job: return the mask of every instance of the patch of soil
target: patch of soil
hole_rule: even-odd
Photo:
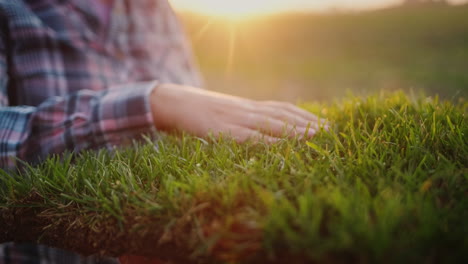
[[[126,214],[124,223],[120,223],[115,218],[108,216],[81,214],[79,208],[68,206],[65,214],[63,208],[44,208],[44,199],[38,193],[31,193],[28,197],[16,203],[28,206],[0,206],[0,243],[13,241],[18,242],[33,242],[76,252],[86,256],[95,255],[116,257],[126,255],[156,256],[163,260],[170,260],[174,263],[192,263],[200,261],[206,261],[205,256],[200,257],[196,260],[189,258],[191,252],[186,243],[180,243],[173,239],[161,239],[167,236],[164,229],[164,223],[155,217],[143,216],[129,210]],[[187,223],[185,237],[188,238],[192,236],[189,223]]]
[[[172,263],[210,263],[248,261],[254,256],[258,256],[261,249],[262,236],[259,227],[254,224],[243,211],[244,204],[236,204],[235,209],[230,215],[223,215],[218,209],[222,206],[216,201],[204,202],[199,199],[194,199],[183,215],[175,219],[162,219],[136,211],[130,208],[125,211],[124,222],[119,222],[115,217],[94,213],[84,212],[77,206],[72,204],[57,208],[45,207],[45,199],[34,191],[26,198],[17,202],[18,206],[6,206],[0,207],[0,243],[12,241],[17,242],[30,242],[43,244],[76,252],[86,256],[93,255],[117,257],[125,255],[133,255],[157,258]],[[207,244],[205,248],[199,246]]]
[[[254,219],[251,212],[258,212],[250,207],[255,195],[240,195],[228,209],[211,194],[201,194],[191,198],[183,215],[164,219],[130,208],[125,211],[124,221],[120,222],[112,216],[85,211],[73,204],[60,206],[56,208],[46,207],[45,199],[33,191],[28,197],[16,203],[23,206],[0,206],[0,242],[33,242],[72,251],[87,256],[93,255],[110,257],[131,256],[123,259],[130,263],[295,263],[304,263],[306,258],[284,252],[274,257],[268,255],[262,248],[263,235],[262,229]],[[158,262],[150,259],[156,257]],[[133,256],[144,256],[148,259]]]

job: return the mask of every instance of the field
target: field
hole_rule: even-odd
[[[429,95],[439,94],[443,98],[450,99],[468,95],[468,5],[456,7],[398,8],[365,13],[316,15],[306,14],[288,14],[237,23],[187,14],[184,17],[186,28],[192,38],[196,53],[209,89],[262,99],[286,99],[293,102],[317,100],[324,101],[344,97],[349,90],[356,94],[363,94],[383,90],[425,91]]]
[[[130,148],[53,157],[35,167],[24,164],[25,169],[13,175],[0,170],[0,243],[12,240],[44,243],[86,254],[117,256],[128,254],[153,257],[174,263],[466,263],[468,259],[468,123],[466,117],[468,109],[468,7],[436,7],[428,8],[391,9],[359,14],[331,14],[325,15],[287,14],[244,22],[213,20],[200,16],[185,13],[183,21],[194,45],[208,88],[254,98],[291,100],[306,109],[331,121],[331,132],[322,131],[311,140],[285,139],[272,145],[250,142],[239,144],[227,137],[202,139],[186,135],[160,135],[158,140],[149,139]]]

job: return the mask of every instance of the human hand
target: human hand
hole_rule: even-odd
[[[205,137],[212,133],[216,136],[222,133],[229,134],[238,142],[243,142],[249,139],[263,140],[267,142],[275,142],[285,134],[291,137],[313,137],[320,128],[329,129],[326,121],[289,103],[270,101],[257,101],[204,90],[191,87],[169,84],[162,84],[155,88],[150,98],[155,125],[161,131],[184,131],[199,137]]]

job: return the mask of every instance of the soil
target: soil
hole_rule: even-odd
[[[215,212],[219,205],[215,201],[205,202],[195,199],[192,206],[167,229],[170,220],[159,219],[128,208],[125,214],[124,221],[120,222],[113,217],[80,212],[80,208],[72,205],[57,208],[45,207],[44,199],[38,194],[33,192],[26,198],[16,203],[24,206],[0,206],[0,243],[9,242],[29,242],[42,244],[75,252],[85,256],[91,255],[112,257],[131,256],[123,259],[130,263],[253,263],[304,263],[304,258],[287,254],[283,256],[277,256],[273,259],[262,250],[262,234],[259,227],[247,220],[249,216],[244,213],[245,205],[241,202],[235,205],[238,209],[231,213],[228,222],[225,216]],[[205,241],[210,241],[211,237],[219,237],[207,250],[200,252],[200,247]],[[142,258],[133,256],[143,256],[148,259],[142,262]]]
[[[52,209],[44,207],[44,199],[36,193],[32,193],[29,197],[17,203],[20,204],[27,204],[29,207],[22,207],[4,206],[0,207],[0,243],[9,242],[33,242],[72,251],[86,256],[95,255],[113,257],[125,255],[138,255],[152,257],[156,256],[162,260],[169,260],[173,263],[194,263],[193,259],[189,258],[190,252],[184,245],[173,239],[161,241],[162,237],[168,237],[161,228],[160,219],[146,217],[129,212],[125,218],[124,225],[120,224],[115,218],[103,216],[93,223],[89,223],[90,215],[84,214],[80,215],[64,214],[60,208]],[[79,212],[68,207],[67,211]],[[196,262],[207,260],[200,257]]]

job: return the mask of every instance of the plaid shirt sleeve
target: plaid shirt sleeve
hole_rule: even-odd
[[[19,160],[35,163],[43,159],[49,155],[62,153],[66,150],[76,152],[86,149],[95,149],[104,147],[111,148],[116,145],[125,145],[131,139],[141,138],[143,134],[148,134],[155,131],[149,100],[149,95],[157,83],[153,81],[133,84],[124,85],[117,88],[101,91],[82,90],[74,94],[64,97],[55,97],[48,100],[37,107],[24,106],[18,107],[12,107],[4,106],[8,96],[3,92],[6,88],[0,86],[2,105],[0,109],[0,167],[6,169],[13,169]],[[5,74],[0,74],[0,83],[4,83]]]
[[[155,130],[149,101],[149,95],[158,82],[145,82],[128,84],[102,91],[83,90],[65,97],[53,97],[36,107],[28,106],[8,106],[6,60],[4,43],[0,40],[0,167],[4,169],[14,169],[19,160],[35,163],[52,154],[62,153],[67,150],[77,152],[84,149],[92,149],[126,144],[129,139],[136,139]]]
[[[62,1],[0,1],[0,169],[10,170],[16,168],[19,160],[34,164],[39,162],[51,154],[59,154],[65,151],[76,152],[86,149],[96,149],[123,145],[134,139],[140,139],[143,134],[151,134],[155,131],[149,99],[149,95],[158,82],[198,86],[201,82],[193,62],[190,50],[176,17],[167,0],[144,0],[140,1],[114,0],[111,18],[107,26],[94,11],[95,2],[78,0]]]

